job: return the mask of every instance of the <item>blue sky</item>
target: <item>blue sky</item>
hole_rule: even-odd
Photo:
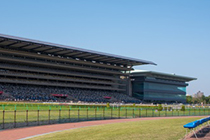
[[[19,1],[11,0],[0,0],[0,11],[1,15],[0,22],[0,33],[45,41],[78,47],[136,58],[148,60],[152,61],[158,64],[157,66],[139,66],[135,69],[149,70],[170,73],[198,78],[198,80],[191,82],[187,90],[187,94],[192,94],[198,91],[203,91],[206,95],[210,95],[210,87],[209,85],[210,73],[210,1],[208,0],[157,0],[59,0],[23,0]]]

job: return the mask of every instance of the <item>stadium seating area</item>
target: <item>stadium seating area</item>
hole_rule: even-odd
[[[76,102],[92,102],[105,103],[109,102],[128,103],[140,103],[141,101],[139,100],[122,93],[112,91],[92,90],[69,88],[49,87],[37,86],[21,85],[9,84],[0,84],[0,91],[3,91],[4,94],[0,95],[0,100],[5,100],[26,101],[40,101],[61,102],[67,102],[71,101]],[[53,94],[63,94],[67,95],[67,98],[58,98],[51,95]],[[104,98],[106,97],[111,97],[109,98]]]
[[[83,72],[71,71],[60,70],[56,69],[42,68],[30,66],[24,66],[26,65],[22,66],[13,64],[12,65],[7,63],[8,64],[2,63],[0,63],[2,67],[5,66],[6,68],[10,67],[8,68],[13,68],[15,67],[18,71],[18,68],[31,71],[30,73],[28,72],[27,74],[33,74],[32,71],[36,70],[36,72],[37,74],[37,71],[43,73],[48,73],[48,77],[49,75],[49,73],[56,74],[60,74],[65,75],[65,76],[69,74],[70,75],[75,75],[93,77],[97,77],[101,80],[99,81],[108,81],[110,80],[106,80],[102,78],[111,79],[113,79],[113,77],[109,76],[103,76],[101,73],[100,75],[96,73],[92,74],[92,73]],[[16,74],[18,73],[13,70],[8,71],[2,70],[0,71],[3,72],[10,73],[12,72]],[[20,72],[17,74],[21,74],[24,72]]]

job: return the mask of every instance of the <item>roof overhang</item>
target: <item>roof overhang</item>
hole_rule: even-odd
[[[157,77],[165,79],[171,79],[183,81],[188,82],[193,80],[197,80],[197,78],[195,78],[184,76],[173,74],[164,73],[160,72],[151,71],[141,70],[133,70],[135,71],[131,71],[131,75],[132,77],[135,76],[144,76],[153,77]]]
[[[5,46],[8,48],[12,48],[19,49],[27,51],[30,51],[42,53],[54,55],[61,55],[59,56],[78,58],[80,59],[87,60],[102,62],[113,64],[123,65],[130,66],[134,66],[148,64],[156,65],[154,62],[138,59],[131,58],[122,56],[105,53],[89,50],[84,49],[80,48],[52,43],[35,40],[18,37],[8,35],[0,34],[0,46]]]

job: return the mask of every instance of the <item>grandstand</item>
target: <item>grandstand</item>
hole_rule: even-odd
[[[0,87],[1,95],[0,99],[5,100],[27,100],[50,101],[69,101],[71,100],[76,101],[93,102],[91,101],[104,102],[110,101],[113,102],[139,102],[140,100],[130,97],[132,95],[131,90],[131,85],[129,72],[133,70],[133,66],[148,64],[155,64],[155,63],[148,61],[104,53],[67,46],[23,38],[0,34]]]

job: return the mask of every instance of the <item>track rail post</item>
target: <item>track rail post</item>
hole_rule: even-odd
[[[69,115],[68,113],[69,117],[69,123],[71,120],[71,109],[69,107]]]
[[[199,117],[200,115],[200,107],[199,109]]]
[[[4,130],[5,126],[5,110],[3,110],[2,123],[2,127]]]
[[[105,108],[103,108],[103,119],[105,119]]]
[[[26,111],[26,119],[27,127],[29,125],[28,120],[28,108]]]
[[[166,109],[165,111],[165,118],[167,116]]]
[[[14,111],[14,128],[16,128],[16,108]]]
[[[146,110],[146,118],[147,116],[147,108]]]
[[[48,124],[52,123],[50,121],[50,116],[51,110],[49,108],[48,113]]]
[[[112,118],[112,111],[113,111],[111,107],[111,120]]]
[[[39,108],[37,111],[37,123],[39,126]]]
[[[95,121],[97,117],[96,114],[97,111],[95,107]]]
[[[80,119],[80,109],[78,109],[78,122]]]
[[[132,114],[132,118],[134,118],[135,114],[134,113],[134,107],[133,109],[132,112],[133,110]]]
[[[118,109],[118,118],[120,118],[120,106]]]
[[[59,110],[59,123],[61,123],[61,107]]]
[[[173,115],[173,108],[172,110],[172,117]]]
[[[86,117],[88,121],[88,107],[86,110]]]

